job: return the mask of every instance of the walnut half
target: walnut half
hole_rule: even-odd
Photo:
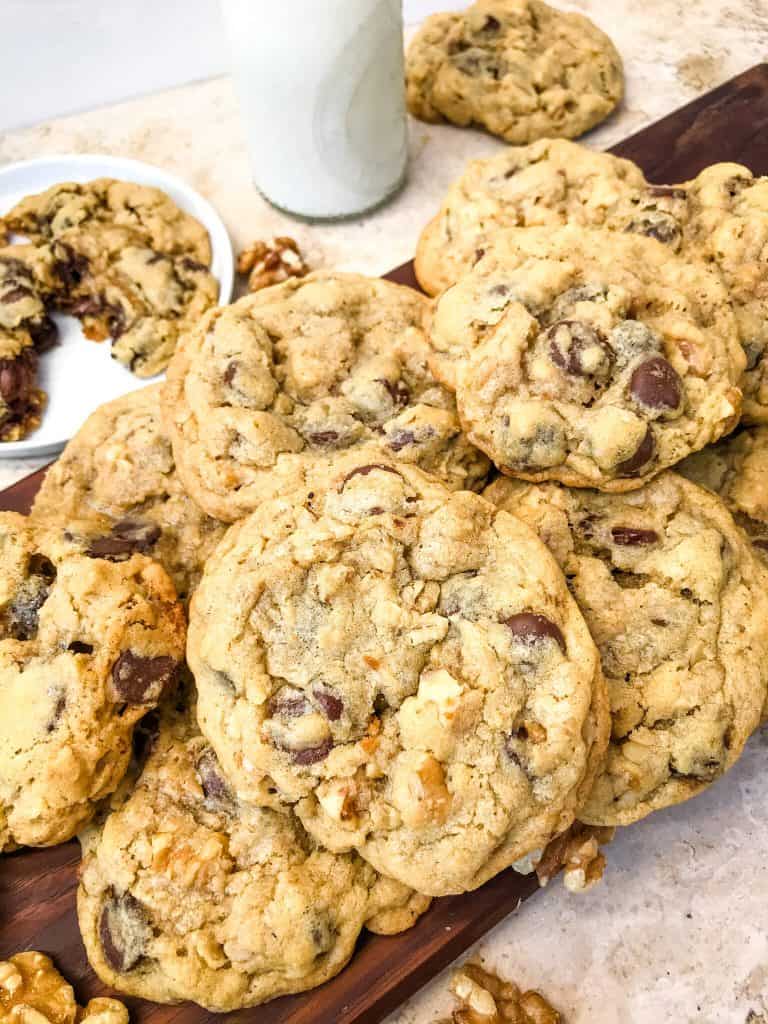
[[[6,961],[0,961],[0,1020],[5,1024],[74,1024],[86,1021],[90,1024],[128,1024],[128,1011],[121,1002],[108,998],[94,998],[83,1009],[77,1005],[72,988],[59,973],[49,957],[39,952],[28,951],[16,954]]]
[[[606,859],[599,847],[609,844],[615,833],[615,828],[586,825],[576,820],[566,831],[557,836],[548,844],[535,868],[540,885],[544,886],[557,874],[562,870],[564,886],[571,892],[583,892],[601,880],[606,863]]]
[[[523,992],[513,982],[505,981],[475,964],[468,963],[453,975],[450,988],[459,1003],[452,1016],[452,1024],[561,1024],[561,1016],[540,993],[532,990]]]
[[[277,236],[271,242],[257,241],[238,255],[237,270],[242,275],[249,274],[248,289],[252,292],[280,283],[292,277],[300,278],[306,275],[309,269],[302,256],[298,245],[294,239],[286,236]]]

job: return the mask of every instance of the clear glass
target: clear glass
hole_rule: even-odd
[[[310,219],[333,219],[353,216],[379,204],[400,187],[407,163],[407,131],[405,107],[401,0],[221,0],[231,47],[234,74],[247,133],[252,170],[257,187],[269,201],[283,210]]]

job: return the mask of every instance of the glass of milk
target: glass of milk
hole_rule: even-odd
[[[264,196],[279,209],[310,219],[333,219],[351,216],[376,206],[395,191],[403,181],[407,159],[407,140],[401,0],[221,0],[231,47],[235,78],[246,126],[254,181]]]

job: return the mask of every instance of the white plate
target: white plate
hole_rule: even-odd
[[[84,338],[78,319],[54,313],[53,317],[59,328],[59,345],[39,358],[39,384],[49,395],[39,428],[22,441],[0,443],[0,458],[52,455],[60,451],[90,413],[99,405],[148,384],[110,357],[111,341],[96,343]],[[51,156],[0,167],[0,216],[24,197],[42,191],[59,182],[84,181],[106,176],[161,188],[184,210],[198,219],[208,230],[212,248],[212,272],[219,282],[219,303],[226,303],[231,299],[234,277],[234,263],[231,243],[223,222],[211,204],[180,179],[160,169],[136,160],[94,154]]]

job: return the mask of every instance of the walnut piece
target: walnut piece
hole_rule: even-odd
[[[532,990],[523,992],[512,982],[505,981],[475,964],[465,965],[453,975],[450,987],[459,1004],[446,1024],[561,1024],[561,1016],[540,993]]]
[[[106,998],[92,999],[83,1009],[77,1005],[72,988],[59,973],[49,957],[39,952],[29,951],[16,954],[6,961],[0,961],[0,1023],[5,1024],[78,1024],[87,1020],[89,1024],[128,1024],[128,1012],[125,1006],[117,1000]]]
[[[557,836],[548,844],[536,866],[536,871],[540,885],[544,886],[562,869],[564,885],[570,892],[584,892],[602,879],[606,863],[606,859],[599,847],[609,844],[615,833],[615,828],[586,825],[576,820],[565,832]]]
[[[257,241],[239,254],[237,265],[238,272],[244,275],[249,273],[248,286],[249,292],[254,292],[266,287],[282,282],[292,277],[300,278],[306,275],[309,269],[302,256],[298,245],[294,239],[284,236],[277,236],[269,243]]]

